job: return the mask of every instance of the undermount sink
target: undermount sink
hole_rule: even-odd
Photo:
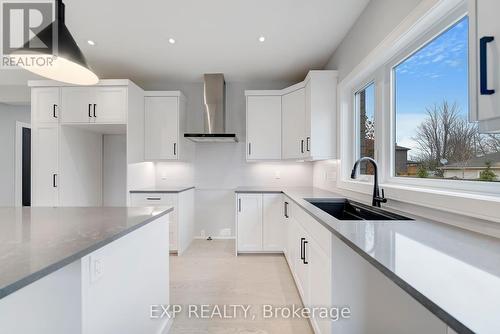
[[[406,220],[413,220],[413,219],[389,212],[381,209],[356,202],[346,199],[304,199],[308,202],[334,217],[340,220],[356,221],[363,220],[383,221]]]

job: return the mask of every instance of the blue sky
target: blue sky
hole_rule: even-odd
[[[398,144],[412,149],[415,153],[417,146],[413,139],[418,125],[426,118],[426,108],[435,104],[440,104],[446,99],[450,104],[457,103],[463,117],[467,119],[468,109],[468,21],[467,16],[421,49],[395,68],[396,92],[396,139]],[[412,150],[408,153],[412,158]]]

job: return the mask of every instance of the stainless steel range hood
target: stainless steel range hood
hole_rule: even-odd
[[[225,83],[223,74],[220,73],[216,74],[204,74],[204,81],[204,129],[204,133],[187,133],[183,136],[195,142],[238,142],[237,136],[233,133],[226,133],[225,104],[225,100],[226,96],[225,91]]]

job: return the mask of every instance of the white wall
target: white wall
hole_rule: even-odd
[[[339,80],[341,80],[348,74],[393,30],[400,24],[403,20],[422,0],[371,0],[354,25],[333,54],[326,66],[326,69],[333,69],[339,71]]]
[[[15,147],[16,121],[27,123],[30,123],[30,106],[13,106],[0,103],[0,186],[0,206],[15,206]]]
[[[102,182],[102,205],[106,207],[111,206],[113,207],[126,206],[127,199],[126,192],[127,168],[127,160],[126,155],[127,145],[126,135],[103,135],[103,147],[102,170],[103,179]]]
[[[245,119],[246,105],[244,90],[251,89],[281,89],[294,83],[287,82],[270,82],[264,83],[254,82],[248,83],[232,82],[226,84],[226,91],[227,97],[226,110],[227,132],[235,132],[240,141],[239,143],[196,143],[194,162],[190,163],[175,163],[165,162],[156,164],[156,181],[157,187],[188,185],[193,185],[197,188],[195,198],[195,235],[200,235],[200,231],[204,230],[206,236],[210,235],[215,237],[220,236],[234,235],[234,188],[241,186],[312,186],[312,163],[283,162],[277,163],[247,163],[245,159]],[[182,90],[187,98],[187,114],[188,131],[198,132],[203,130],[203,83],[192,83],[190,84],[174,84],[162,86],[162,90]],[[276,172],[280,173],[280,178],[276,179]]]

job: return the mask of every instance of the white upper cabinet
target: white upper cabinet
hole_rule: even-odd
[[[305,88],[301,88],[282,96],[282,134],[283,156],[284,159],[301,159],[305,156],[306,150],[306,128],[305,123],[306,119]]]
[[[176,160],[187,161],[191,159],[193,154],[193,143],[184,138],[186,123],[186,100],[183,94],[179,91],[160,91],[156,92],[146,92],[145,97],[144,121],[145,121],[144,131],[145,135],[144,148],[144,157],[146,161]]]
[[[115,86],[100,86],[96,87],[61,87],[62,103],[62,123],[91,123],[114,124],[125,124],[127,119],[127,107],[128,103],[127,94],[127,87]]]
[[[247,160],[281,160],[281,95],[272,96],[258,95],[247,95],[246,131],[247,135],[247,143],[246,154]]]
[[[279,144],[281,147],[281,159],[296,160],[324,160],[336,157],[336,109],[337,71],[310,71],[304,81],[282,90],[266,91],[246,91],[247,101],[247,160],[276,160]],[[281,97],[281,125],[277,125],[278,116],[278,96]],[[277,138],[280,131],[281,137]]]
[[[60,115],[60,88],[56,87],[38,87],[32,89],[31,96],[32,117],[34,122],[47,123],[58,123]]]
[[[500,26],[496,17],[491,13],[497,13],[500,9],[500,3],[496,0],[469,0],[469,16],[470,22],[469,26],[470,40],[470,66],[471,70],[470,87],[470,119],[474,121],[479,121],[480,129],[484,132],[500,132]]]
[[[121,123],[125,124],[127,121],[127,107],[128,103],[127,96],[127,87],[103,86],[103,87],[94,87],[95,110],[95,114],[93,114],[93,119],[95,123],[107,123],[105,124]]]

